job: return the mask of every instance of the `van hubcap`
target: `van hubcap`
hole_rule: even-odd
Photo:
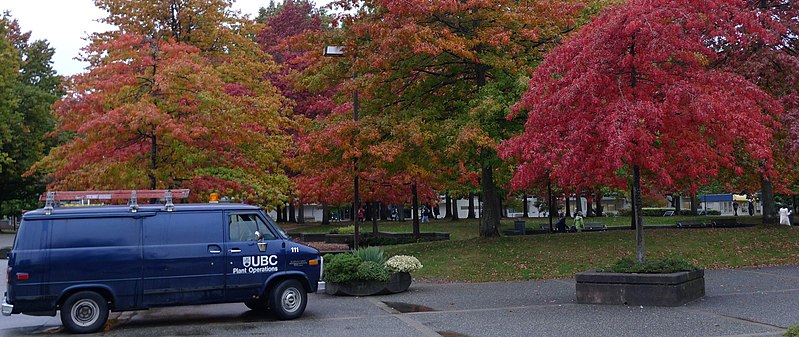
[[[283,307],[286,311],[291,312],[296,311],[300,305],[300,300],[301,302],[300,295],[298,289],[294,288],[288,288],[283,294],[282,301]]]
[[[91,300],[80,300],[72,307],[71,314],[77,324],[81,326],[88,326],[94,323],[98,319],[99,315],[99,308],[98,304]]]

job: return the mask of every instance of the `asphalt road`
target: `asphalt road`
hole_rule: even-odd
[[[799,324],[799,266],[728,270],[709,270],[705,273],[706,297],[676,308],[658,307],[587,305],[575,303],[574,279],[497,283],[461,284],[434,284],[415,281],[408,292],[391,295],[368,297],[339,297],[322,294],[311,294],[305,314],[295,321],[279,321],[270,315],[263,316],[251,312],[242,304],[230,304],[165,308],[112,314],[104,332],[88,336],[319,336],[342,337],[375,336],[387,337],[426,336],[462,337],[501,336],[781,336],[790,325]],[[58,317],[36,317],[16,315],[9,317],[0,317],[0,336],[68,335],[62,329]]]

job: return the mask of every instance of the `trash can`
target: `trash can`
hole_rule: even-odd
[[[525,234],[525,221],[523,220],[518,219],[514,221],[515,229],[515,231],[519,234]]]

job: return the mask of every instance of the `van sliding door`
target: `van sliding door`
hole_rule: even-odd
[[[223,240],[223,213],[218,211],[200,212],[193,211],[184,213],[177,211],[144,219],[143,272],[143,301],[145,307],[171,305],[214,303],[222,300],[224,293],[224,256],[222,252]]]

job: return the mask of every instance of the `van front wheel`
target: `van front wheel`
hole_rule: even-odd
[[[307,293],[298,280],[284,280],[274,287],[271,296],[271,307],[275,315],[282,320],[290,320],[300,317],[304,312],[307,302]]]
[[[73,333],[90,333],[98,331],[103,327],[107,320],[109,313],[107,301],[103,296],[95,292],[89,291],[81,291],[70,296],[64,303],[61,309],[61,319],[63,324],[67,330]]]

